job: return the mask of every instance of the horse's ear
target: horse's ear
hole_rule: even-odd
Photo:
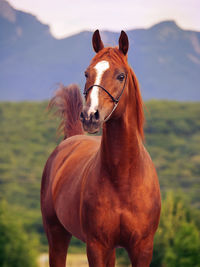
[[[99,33],[99,30],[96,30],[93,35],[92,40],[93,47],[95,52],[97,53],[104,48],[104,46]]]
[[[121,34],[119,38],[119,50],[125,55],[127,54],[129,46],[129,43],[127,34],[123,31],[121,31]]]

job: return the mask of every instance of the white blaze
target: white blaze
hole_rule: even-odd
[[[109,62],[104,60],[97,63],[94,68],[96,71],[97,76],[96,77],[94,84],[96,85],[100,85],[102,77],[104,73],[109,67]],[[92,89],[90,96],[91,102],[91,103],[88,114],[89,113],[96,112],[96,108],[98,107],[99,101],[98,97],[99,93],[99,87],[95,86]]]

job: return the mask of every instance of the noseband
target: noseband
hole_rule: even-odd
[[[112,100],[112,101],[114,104],[114,106],[111,112],[106,118],[105,120],[104,118],[104,122],[108,121],[108,120],[111,116],[117,107],[120,99],[124,91],[127,79],[127,74],[125,74],[125,80],[124,85],[121,91],[119,96],[117,97],[119,98],[114,98],[103,86],[99,85],[95,85],[95,84],[91,86],[86,90],[85,90],[83,94],[86,96],[87,96],[88,92],[94,87],[96,86],[100,88],[107,93]]]

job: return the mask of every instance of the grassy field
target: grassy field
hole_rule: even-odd
[[[67,260],[67,266],[72,267],[78,267],[76,266],[83,267],[88,267],[88,263],[86,255],[82,254],[69,254]],[[41,254],[38,260],[39,264],[40,267],[47,267],[49,266],[48,259],[48,254]]]
[[[84,254],[68,254],[67,261],[67,266],[72,267],[78,267],[76,266],[83,267],[88,267],[88,265],[87,256]],[[39,257],[38,261],[39,263],[39,267],[49,267],[48,258],[48,254],[41,254]]]
[[[68,254],[67,259],[67,267],[88,267],[88,262],[86,254],[82,254],[76,253],[78,254]],[[38,259],[39,267],[49,267],[48,258],[48,254],[41,254]],[[124,267],[129,265],[121,265],[117,263],[116,266],[117,267]]]

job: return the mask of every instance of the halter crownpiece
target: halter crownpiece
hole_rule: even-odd
[[[120,99],[124,91],[127,79],[127,74],[125,74],[125,80],[124,85],[121,92],[120,93],[120,94],[117,99],[112,96],[103,86],[94,84],[95,85],[90,86],[87,90],[85,90],[83,94],[84,94],[86,97],[88,93],[92,88],[96,86],[100,88],[107,93],[114,103],[114,106],[111,112],[106,118],[105,120],[104,118],[104,122],[108,121],[108,120],[111,116],[113,112],[114,112],[118,105]]]

